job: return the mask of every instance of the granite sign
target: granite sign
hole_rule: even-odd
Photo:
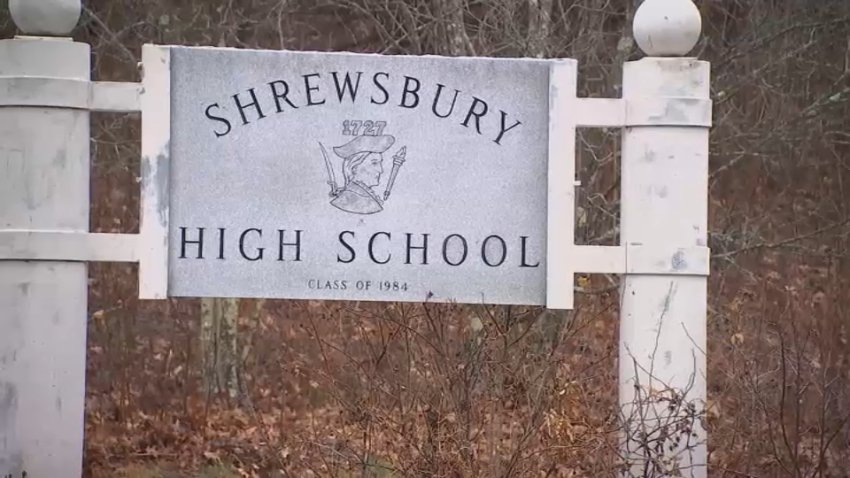
[[[169,296],[201,296],[531,304],[546,304],[547,202],[551,70],[555,64],[575,68],[572,60],[455,58],[172,47],[171,54]]]

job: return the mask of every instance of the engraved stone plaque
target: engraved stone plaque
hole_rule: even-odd
[[[555,65],[575,69],[574,60],[550,60],[392,56],[366,54],[244,50],[194,47],[171,47],[171,186],[169,232],[169,296],[246,297],[544,305],[546,300],[547,197],[551,72]]]

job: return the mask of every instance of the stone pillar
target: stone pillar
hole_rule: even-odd
[[[675,250],[706,247],[708,191],[708,127],[695,121],[690,125],[686,114],[669,105],[705,105],[709,107],[709,64],[686,56],[697,43],[701,29],[700,13],[690,0],[645,0],[636,12],[633,28],[636,41],[648,57],[624,64],[623,97],[629,109],[651,108],[661,103],[669,106],[642,116],[652,119],[652,125],[626,126],[623,137],[621,243],[625,246],[638,246],[671,251],[672,269],[685,269],[687,264],[676,264]],[[707,473],[706,433],[701,424],[706,401],[706,335],[707,277],[700,275],[626,274],[622,287],[619,363],[620,399],[624,428],[622,450],[626,463],[623,475],[641,477],[682,476],[705,477]]]
[[[0,99],[0,231],[57,231],[89,232],[89,111],[62,107],[67,82],[87,82],[90,78],[90,47],[66,37],[77,23],[81,9],[80,0],[10,0],[11,16],[24,35],[0,41],[0,82],[6,97]],[[82,472],[87,306],[87,265],[79,262],[0,260],[0,477],[80,477]]]

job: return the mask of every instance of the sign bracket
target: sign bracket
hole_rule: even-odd
[[[93,233],[37,230],[0,230],[0,260],[91,262],[138,262],[138,234]]]
[[[30,76],[0,77],[0,107],[45,107],[87,110],[97,112],[141,112],[140,98],[141,92],[141,84],[128,82],[102,82],[65,78],[54,78]]]
[[[171,118],[170,101],[162,101],[162,98],[171,98],[171,82],[170,51],[167,47],[144,45],[142,51],[143,78],[140,102],[142,110],[141,179],[141,205],[139,259],[139,299],[165,299],[168,295],[168,258],[170,203],[170,160]]]
[[[140,234],[90,233],[36,230],[0,230],[0,260],[95,262],[139,262],[142,248]],[[621,274],[644,275],[676,275],[709,276],[710,249],[706,247],[663,247],[632,244],[624,246],[573,246],[567,253],[572,259],[569,268],[577,273]]]
[[[636,98],[576,98],[571,106],[571,111],[583,111],[576,120],[577,126],[582,127],[617,127],[615,128],[642,126],[677,126],[712,127],[712,100],[706,99],[683,97],[640,97]]]
[[[579,273],[623,274],[638,275],[675,275],[708,276],[710,268],[710,249],[706,247],[651,246],[636,244],[630,244],[623,246],[574,246],[570,255],[573,259],[574,269]]]

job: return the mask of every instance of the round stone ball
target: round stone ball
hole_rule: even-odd
[[[13,20],[17,26],[26,35],[62,36],[68,35],[76,25],[80,17],[81,11],[81,0],[9,0],[9,9]]]
[[[698,41],[701,31],[702,25],[700,12],[691,0],[645,0],[638,9],[634,17],[633,32],[635,40],[640,48],[649,56],[685,56],[692,50]]]

